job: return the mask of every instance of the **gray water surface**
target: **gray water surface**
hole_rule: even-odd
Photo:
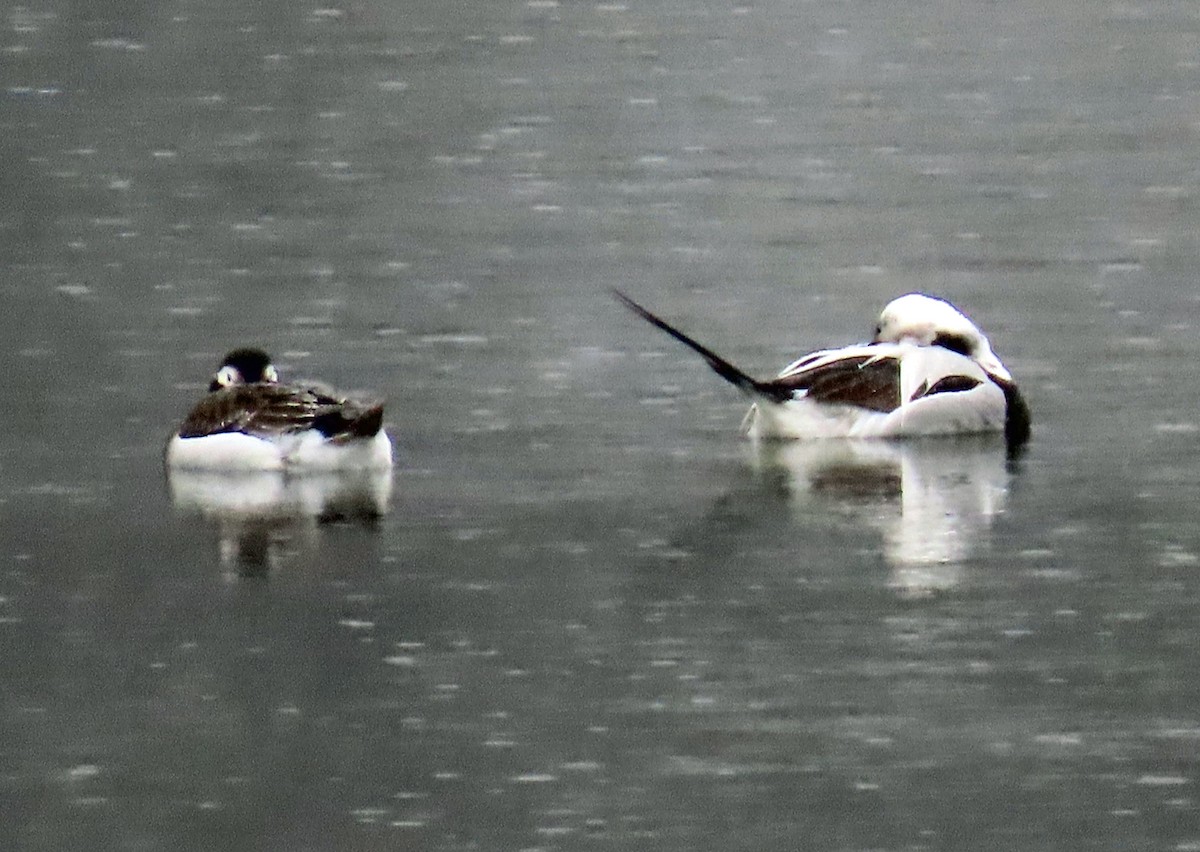
[[[1191,3],[562,2],[128,3],[31,2],[5,9],[0,38],[0,333],[7,412],[0,433],[0,847],[25,849],[486,850],[1200,849],[1200,576],[1197,317],[1200,17]],[[989,441],[755,450],[738,434],[745,403],[696,359],[614,302],[617,285],[755,374],[770,375],[805,350],[863,339],[886,300],[916,288],[950,298],[979,321],[1027,394],[1036,420],[1029,452],[1011,462]],[[239,516],[222,488],[184,493],[162,473],[162,446],[226,349],[252,342],[271,350],[283,372],[385,396],[398,461],[393,477],[346,496],[313,483],[258,483],[296,510]]]

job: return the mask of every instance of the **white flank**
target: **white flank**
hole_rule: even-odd
[[[189,438],[171,437],[167,449],[167,463],[171,468],[185,470],[265,471],[279,470],[298,471],[340,471],[389,469],[392,465],[392,445],[386,431],[382,430],[371,438],[333,443],[313,429],[302,432],[268,439],[237,432],[225,433]]]

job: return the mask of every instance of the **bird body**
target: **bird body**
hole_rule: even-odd
[[[280,384],[271,360],[259,349],[240,349],[228,354],[215,374],[207,394],[193,408],[168,443],[165,459],[171,468],[226,470],[356,470],[389,468],[392,462],[392,445],[382,423],[383,403],[355,401],[315,386]]]
[[[801,439],[820,437],[872,438],[998,432],[1004,429],[1007,408],[1003,392],[976,363],[950,350],[904,342],[861,345],[813,353],[785,368],[772,384],[791,395],[783,399],[768,398],[756,401],[747,417],[746,427],[753,437]]]
[[[772,380],[757,380],[618,291],[617,296],[630,309],[701,355],[713,370],[753,399],[745,424],[750,436],[769,439],[886,438],[1002,432],[1011,448],[1020,447],[1029,437],[1029,411],[1008,371],[992,351],[988,340],[964,315],[948,303],[922,294],[910,294],[891,301],[882,313],[872,342],[816,351],[791,363]]]

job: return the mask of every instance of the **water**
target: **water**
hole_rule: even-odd
[[[1195,345],[1200,22],[1189,4],[557,3],[195,3],[39,3],[8,7],[0,47],[0,337],[8,415],[0,420],[0,846],[29,849],[1200,849],[1200,686],[1194,659],[1200,593]],[[1010,464],[986,441],[757,454],[737,436],[743,403],[694,357],[617,306],[608,287],[618,285],[751,371],[768,375],[803,350],[861,339],[888,298],[917,287],[949,297],[981,322],[1030,399],[1036,431],[1027,455]],[[162,444],[226,349],[251,342],[270,349],[285,372],[386,395],[399,461],[392,481],[311,512],[240,521],[231,509],[173,500],[161,468]]]

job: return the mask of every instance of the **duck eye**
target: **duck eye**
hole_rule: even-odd
[[[220,387],[229,387],[239,382],[241,377],[236,368],[226,365],[219,369],[214,378],[213,384]]]

